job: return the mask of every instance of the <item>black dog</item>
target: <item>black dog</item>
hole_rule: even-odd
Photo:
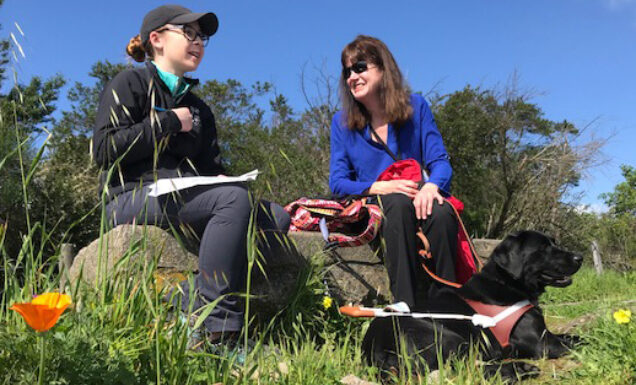
[[[529,301],[528,308],[508,330],[508,341],[500,342],[490,329],[474,326],[470,320],[434,320],[423,318],[399,317],[377,318],[372,322],[365,336],[362,347],[368,362],[382,369],[395,372],[400,365],[400,353],[405,352],[414,359],[414,372],[423,373],[425,364],[431,370],[437,369],[439,357],[444,361],[451,355],[466,355],[472,342],[478,342],[481,358],[491,362],[485,368],[486,375],[493,375],[499,370],[503,377],[513,382],[520,378],[538,375],[538,367],[523,363],[501,363],[496,361],[506,358],[554,358],[562,356],[580,340],[574,335],[556,335],[547,330],[542,312],[538,305],[538,298],[544,291],[546,286],[565,287],[572,283],[571,276],[581,267],[582,257],[557,247],[552,239],[535,231],[523,231],[506,237],[496,248],[484,268],[459,289],[442,290],[437,297],[427,302],[426,306],[411,310],[417,312],[446,313],[472,315],[477,312],[467,302],[476,301],[490,305],[508,306],[524,301]]]

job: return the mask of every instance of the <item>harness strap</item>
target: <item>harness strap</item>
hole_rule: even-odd
[[[527,300],[523,300],[525,301],[520,301],[510,306],[505,310],[501,312],[494,317],[495,321],[498,322],[510,316],[514,313],[520,310],[529,305],[532,307],[531,303]]]
[[[489,328],[495,338],[502,348],[509,347],[509,340],[513,329],[521,317],[534,306],[527,300],[517,302],[511,306],[502,306],[485,304],[481,302],[467,299],[463,300],[477,313],[492,317],[495,321],[495,325]]]

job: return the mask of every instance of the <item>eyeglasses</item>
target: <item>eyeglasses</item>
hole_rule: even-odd
[[[174,25],[176,26],[167,27],[156,32],[160,32],[167,31],[177,32],[183,35],[188,41],[193,42],[197,39],[197,37],[201,39],[202,44],[205,48],[209,42],[210,36],[205,35],[201,33],[194,28],[189,25]]]
[[[352,71],[358,74],[365,72],[370,68],[374,67],[369,65],[368,65],[366,61],[360,60],[362,61],[358,61],[349,67],[347,67],[343,68],[343,76],[345,80],[349,78],[351,75]]]

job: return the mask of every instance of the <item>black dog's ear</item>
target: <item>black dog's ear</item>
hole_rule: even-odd
[[[512,275],[514,279],[518,279],[521,277],[523,266],[522,256],[520,254],[520,245],[521,241],[519,237],[519,233],[514,233],[507,236],[494,250],[490,258],[500,267]]]

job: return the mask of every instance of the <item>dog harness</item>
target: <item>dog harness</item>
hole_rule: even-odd
[[[485,304],[481,302],[463,298],[464,301],[478,314],[495,318],[497,321],[494,326],[488,327],[502,348],[508,347],[511,333],[517,323],[522,316],[534,306],[527,300],[518,302],[511,306],[504,306]]]
[[[384,308],[371,308],[356,306],[343,306],[339,308],[341,314],[343,314],[354,317],[387,317],[398,316],[416,318],[441,319],[462,320],[469,320],[476,326],[484,328],[489,328],[503,349],[509,345],[509,338],[512,330],[522,315],[534,306],[527,300],[520,301],[510,306],[487,305],[476,301],[463,299],[477,312],[471,316],[460,314],[424,313],[411,313],[408,305],[402,301],[388,306]]]

